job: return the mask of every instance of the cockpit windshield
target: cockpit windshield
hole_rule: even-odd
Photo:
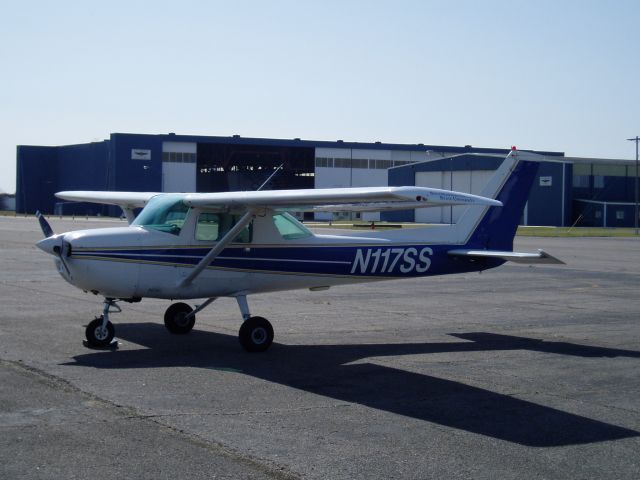
[[[172,195],[159,195],[151,199],[131,225],[134,226],[140,226],[168,233],[175,235],[179,235],[186,218],[187,213],[189,209],[182,201],[182,196]]]

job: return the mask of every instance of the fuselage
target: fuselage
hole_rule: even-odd
[[[178,232],[168,228],[158,228],[157,224],[75,231],[51,237],[40,242],[38,247],[53,254],[55,246],[59,248],[58,271],[70,283],[83,290],[114,298],[140,298],[144,297],[178,299],[246,295],[256,293],[304,288],[317,289],[345,284],[474,271],[499,266],[502,261],[471,262],[453,258],[447,254],[453,244],[426,241],[433,229],[414,229],[411,235],[395,237],[389,232],[363,235],[315,235],[292,217],[266,212],[255,217],[246,232],[231,242],[193,282],[183,285],[182,281],[216,244],[215,239],[221,235],[225,221],[224,214],[213,214],[191,207],[185,213]]]

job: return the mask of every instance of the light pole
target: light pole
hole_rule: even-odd
[[[635,234],[638,235],[639,233],[639,227],[638,223],[639,219],[639,156],[638,145],[640,141],[640,137],[636,136],[635,138],[626,139],[629,141],[634,141],[636,146],[635,177],[635,216],[634,220]]]

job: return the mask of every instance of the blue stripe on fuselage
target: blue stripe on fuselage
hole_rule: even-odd
[[[257,271],[273,273],[290,273],[347,276],[380,277],[410,277],[464,272],[482,270],[500,265],[504,261],[491,259],[483,262],[474,262],[464,259],[457,259],[446,255],[451,245],[436,245],[414,244],[412,245],[366,246],[289,246],[276,248],[270,247],[229,247],[224,250],[209,267],[245,271]],[[72,258],[116,261],[183,266],[194,266],[209,252],[209,248],[174,248],[116,249],[85,249],[73,251]]]

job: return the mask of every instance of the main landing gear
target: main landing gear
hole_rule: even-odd
[[[251,352],[262,352],[267,350],[272,344],[274,336],[274,331],[270,322],[264,318],[260,317],[252,317],[249,310],[246,298],[246,296],[237,296],[236,299],[244,321],[239,331],[239,342],[246,351]]]
[[[236,297],[243,319],[244,320],[239,332],[239,342],[246,351],[251,352],[262,352],[267,350],[271,346],[274,336],[274,331],[270,322],[262,317],[252,317],[247,304],[246,296],[242,295]],[[214,297],[209,299],[199,306],[194,310],[188,305],[181,302],[172,304],[165,312],[164,321],[166,327],[172,334],[185,334],[192,330],[195,323],[195,314],[201,311],[214,301],[217,298]]]
[[[239,342],[247,352],[264,352],[271,346],[274,336],[274,331],[270,322],[263,317],[251,316],[245,294],[236,297],[243,319],[239,332]],[[118,344],[114,341],[115,329],[109,318],[109,313],[120,313],[121,309],[113,298],[105,298],[103,310],[103,314],[90,322],[85,331],[86,339],[85,345],[90,348],[112,348]],[[175,303],[169,306],[164,315],[164,324],[170,333],[180,335],[190,333],[196,321],[196,313],[200,312],[214,301],[217,297],[212,297],[194,309],[182,302]]]

